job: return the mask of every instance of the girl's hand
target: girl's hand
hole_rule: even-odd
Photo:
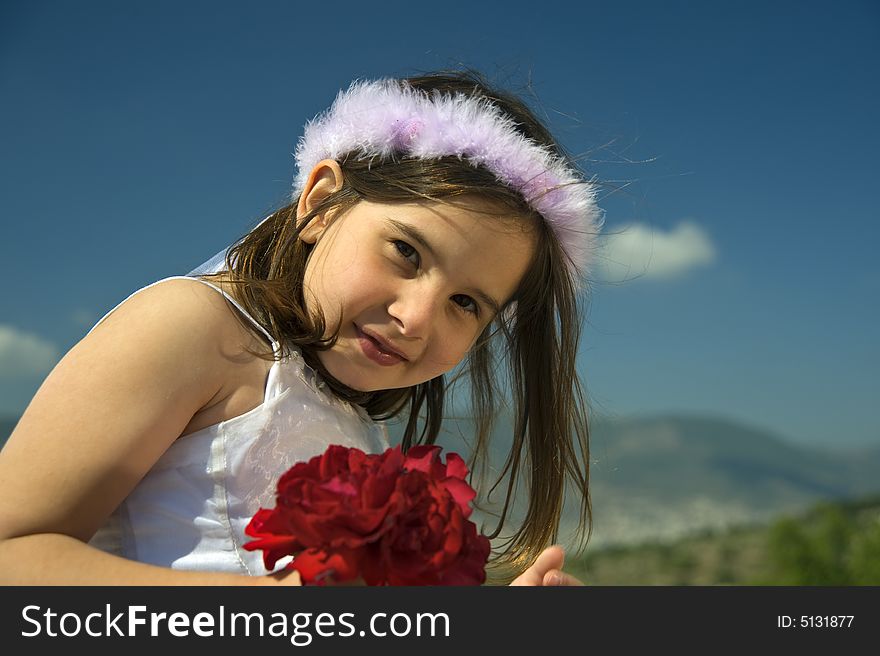
[[[301,577],[298,571],[291,569],[283,569],[264,577],[256,577],[257,585],[302,586]]]
[[[554,545],[544,550],[538,557],[534,564],[512,582],[510,586],[584,586],[583,582],[571,575],[561,571],[564,563],[564,549],[559,545]]]
[[[256,577],[259,582],[255,585],[262,585],[301,586],[303,585],[300,573],[296,570],[290,569],[283,569],[263,577]],[[362,578],[340,582],[336,582],[331,575],[323,581],[323,585],[338,587],[352,587],[365,586],[366,584]]]

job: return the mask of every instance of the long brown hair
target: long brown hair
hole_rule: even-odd
[[[593,528],[589,484],[589,432],[587,406],[575,366],[583,316],[575,284],[565,264],[566,258],[554,234],[519,194],[500,183],[490,172],[453,156],[430,160],[405,157],[360,161],[352,157],[338,162],[343,172],[343,185],[305,216],[296,217],[297,200],[278,210],[229,251],[226,264],[241,304],[282,344],[282,356],[297,346],[308,364],[321,373],[329,387],[342,398],[362,406],[376,421],[404,417],[403,450],[415,444],[434,444],[440,431],[448,385],[443,375],[409,388],[364,392],[348,388],[325,371],[316,354],[335,345],[339,325],[325,338],[326,326],[320,311],[313,317],[304,310],[303,279],[312,245],[298,239],[300,231],[315,216],[332,209],[337,217],[362,200],[389,202],[423,200],[450,202],[465,195],[477,195],[499,210],[498,217],[515,217],[536,232],[536,249],[528,270],[516,292],[481,335],[463,363],[462,375],[469,375],[475,432],[470,471],[487,472],[489,437],[499,412],[496,363],[499,356],[507,361],[514,421],[510,452],[493,487],[503,485],[506,489],[505,500],[490,538],[499,538],[504,547],[493,554],[490,581],[507,582],[531,563],[542,549],[557,540],[568,481],[579,500],[578,553],[584,549]],[[490,99],[513,119],[523,135],[565,157],[563,150],[520,99],[490,87],[477,72],[438,72],[408,79],[404,83],[426,92],[477,94]],[[512,510],[511,502],[521,479],[528,491],[528,506],[520,524],[510,535],[502,537],[502,529]],[[253,354],[272,360],[271,351]]]

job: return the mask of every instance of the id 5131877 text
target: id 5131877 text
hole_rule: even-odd
[[[853,627],[854,615],[802,615],[798,616],[782,615],[777,615],[777,628],[831,628],[829,629],[849,628]]]

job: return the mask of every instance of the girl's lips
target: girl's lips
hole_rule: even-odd
[[[355,326],[359,345],[366,356],[371,360],[382,366],[392,366],[404,362],[404,358],[397,354],[392,352],[386,351],[384,346],[379,343],[378,341],[364,333],[356,324]]]

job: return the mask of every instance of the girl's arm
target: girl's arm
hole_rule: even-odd
[[[196,413],[228,392],[228,380],[246,334],[219,294],[193,281],[171,280],[133,295],[65,355],[40,387],[0,454],[0,584],[240,585],[298,583],[298,576],[267,577],[178,571],[134,562],[105,553],[85,544],[170,445],[179,437]]]
[[[0,585],[83,585],[175,586],[180,585],[205,586],[244,586],[301,585],[298,571],[286,571],[275,575],[254,577],[230,573],[183,571],[136,562],[100,551],[71,536],[62,534],[41,533],[6,539],[0,542]]]

